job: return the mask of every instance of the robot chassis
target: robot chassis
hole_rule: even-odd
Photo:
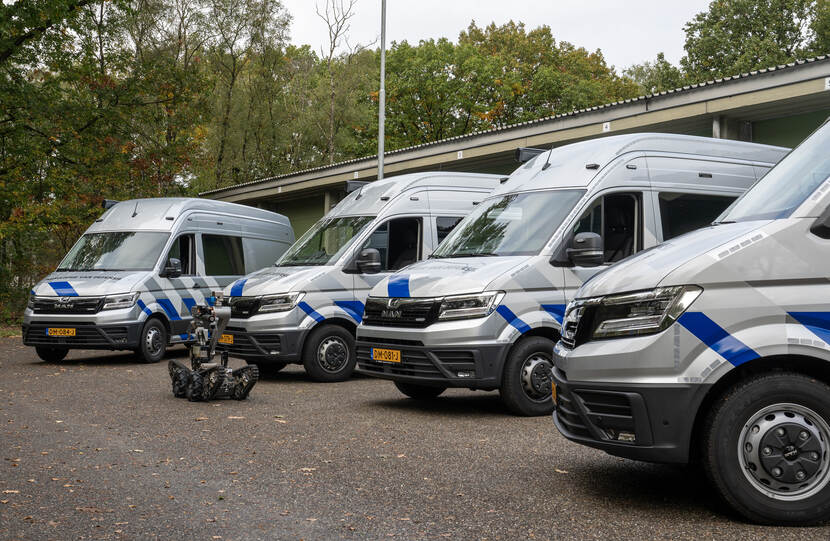
[[[207,401],[219,398],[229,398],[237,400],[245,400],[258,379],[259,373],[256,365],[247,365],[237,369],[228,368],[228,351],[221,352],[219,362],[215,362],[217,343],[231,316],[231,308],[223,305],[222,292],[214,292],[215,305],[194,305],[191,310],[192,319],[189,333],[196,339],[190,348],[190,367],[180,360],[170,360],[168,366],[174,396],[192,401]]]

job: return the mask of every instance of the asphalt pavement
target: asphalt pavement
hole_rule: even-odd
[[[166,363],[141,364],[129,353],[74,351],[60,364],[43,363],[17,338],[0,340],[0,539],[412,539],[788,539],[829,539],[830,528],[773,528],[746,524],[719,505],[700,474],[693,469],[637,463],[570,443],[557,433],[549,417],[520,419],[505,412],[496,394],[453,389],[430,403],[404,398],[389,382],[360,377],[338,384],[314,384],[297,365],[261,380],[245,402],[190,403],[172,396]],[[170,351],[168,358],[186,357],[182,347]]]

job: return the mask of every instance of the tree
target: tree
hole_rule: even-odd
[[[710,3],[708,11],[697,14],[684,28],[686,33],[685,48],[686,54],[680,62],[688,78],[694,82],[698,82],[735,75],[741,73],[791,62],[809,55],[812,46],[809,28],[813,17],[815,0],[716,0]]]
[[[663,52],[659,52],[654,62],[647,61],[641,64],[636,64],[623,71],[624,75],[628,76],[637,83],[642,94],[655,94],[661,92],[678,88],[684,85],[684,76],[680,69],[666,60]]]
[[[815,15],[812,25],[812,29],[814,36],[813,52],[817,55],[826,55],[830,54],[830,0],[818,0],[816,4]]]

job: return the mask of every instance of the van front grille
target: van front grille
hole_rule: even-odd
[[[102,303],[103,297],[35,297],[32,308],[33,312],[41,314],[93,314],[99,311]]]
[[[395,327],[409,327],[422,328],[428,326],[436,321],[442,298],[399,298],[369,297],[366,302],[362,321],[367,325]]]

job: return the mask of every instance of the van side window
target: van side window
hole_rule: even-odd
[[[241,237],[234,237],[219,235],[211,235],[203,234],[202,236],[205,270],[206,276],[240,276],[245,274],[244,254]]]
[[[460,221],[463,217],[437,217],[436,221],[437,241],[439,245],[442,242]]]
[[[389,220],[377,228],[368,239],[362,248],[375,248],[380,252],[381,262],[381,272],[397,270],[417,261],[420,259],[421,241],[421,218],[408,217]]]
[[[594,201],[588,209],[578,221],[574,227],[573,233],[592,232],[599,234],[603,237],[605,255],[604,262],[609,263],[619,261],[633,254],[642,249],[642,214],[641,195],[637,193],[615,193],[600,198]]]
[[[196,275],[195,244],[195,238],[193,234],[186,234],[180,236],[175,240],[168,253],[164,264],[172,258],[179,259],[182,267],[182,275]]]
[[[687,193],[674,193],[664,192],[659,194],[659,203],[663,236],[664,241],[678,236],[710,224],[735,200],[737,196],[722,196]]]

